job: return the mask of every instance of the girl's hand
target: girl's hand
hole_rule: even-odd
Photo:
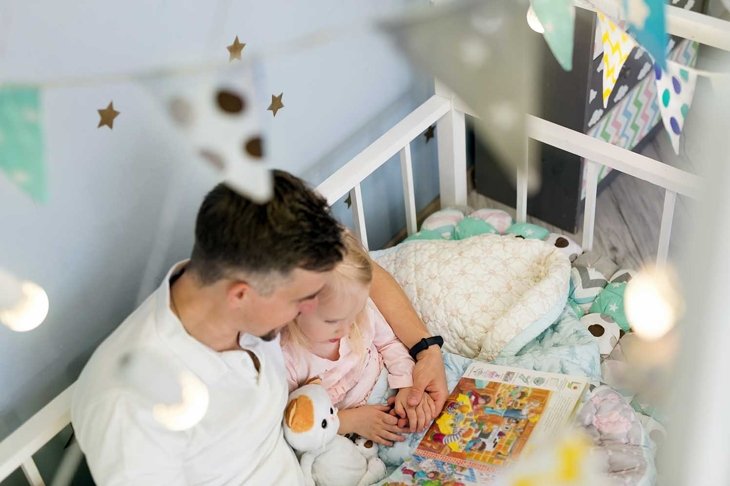
[[[392,415],[387,412],[391,409],[386,405],[364,405],[356,408],[341,410],[338,413],[340,421],[339,434],[356,433],[360,436],[386,446],[392,446],[394,442],[400,442],[406,439],[401,435],[408,432],[398,427],[398,417]]]
[[[436,406],[434,402],[428,394],[423,394],[419,403],[415,406],[410,406],[408,400],[411,395],[412,389],[411,387],[399,389],[393,401],[394,411],[400,418],[407,418],[407,424],[411,433],[424,430],[436,416]]]

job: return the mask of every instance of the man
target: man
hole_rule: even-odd
[[[171,485],[182,484],[299,484],[303,481],[296,458],[283,440],[281,420],[287,397],[285,374],[277,337],[279,329],[299,313],[313,310],[329,272],[341,259],[343,250],[338,223],[330,215],[326,202],[295,177],[281,171],[274,171],[274,196],[267,204],[255,204],[221,184],[212,190],[201,205],[196,222],[195,243],[190,260],[173,266],[159,288],[100,345],[78,379],[72,407],[72,423],[97,484]],[[208,388],[209,406],[201,421],[185,430],[170,430],[155,418],[153,400],[139,387],[130,387],[119,370],[140,349],[196,376]],[[400,320],[394,329],[408,346],[429,335],[400,288],[381,268],[376,302]],[[431,393],[437,402],[445,395],[445,379],[436,345],[419,353],[420,375],[414,375],[416,386]],[[159,374],[159,370],[149,369],[150,380]],[[411,399],[417,403],[422,392],[416,391]]]

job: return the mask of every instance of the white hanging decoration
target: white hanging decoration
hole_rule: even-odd
[[[49,299],[42,287],[32,281],[22,281],[6,271],[0,270],[0,322],[12,330],[18,332],[25,332],[36,328],[46,319],[49,309]]]
[[[187,430],[201,421],[207,412],[209,403],[209,393],[205,384],[192,372],[151,350],[139,349],[125,355],[120,362],[118,371],[121,381],[145,398],[150,405],[153,418],[169,430],[178,431]]]
[[[452,2],[406,16],[382,20],[378,23],[400,50],[415,64],[429,72],[452,91],[478,116],[474,118],[475,130],[495,152],[495,159],[504,166],[506,175],[528,174],[529,189],[537,189],[540,180],[539,159],[527,151],[526,114],[536,113],[539,106],[539,97],[536,54],[541,39],[533,34],[524,17],[530,5],[527,0],[480,1]]]
[[[628,284],[625,293],[624,301],[626,317],[637,336],[648,341],[654,341],[663,337],[674,327],[684,310],[684,301],[678,289],[677,278],[671,268],[666,266],[653,266],[645,268],[635,275]]]
[[[145,83],[181,132],[195,154],[207,162],[211,168],[219,174],[231,188],[256,202],[263,203],[270,199],[273,189],[273,180],[267,161],[252,70],[248,63],[238,62],[215,73],[206,73],[194,75],[156,78]]]

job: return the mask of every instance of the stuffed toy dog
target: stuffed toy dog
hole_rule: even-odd
[[[285,411],[284,424],[284,436],[291,447],[297,452],[307,486],[361,486],[373,484],[385,477],[386,471],[385,464],[377,457],[377,445],[371,441],[359,438],[353,443],[350,439],[337,434],[339,423],[336,406],[334,407],[324,387],[317,383],[312,383],[303,386],[291,393]]]

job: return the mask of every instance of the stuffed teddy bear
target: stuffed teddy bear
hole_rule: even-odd
[[[291,392],[285,412],[283,427],[285,439],[296,452],[299,457],[306,484],[310,486],[360,486],[374,484],[386,476],[386,466],[378,457],[376,444],[369,440],[359,438],[354,442],[347,438],[337,434],[339,423],[336,406],[334,407],[324,387],[317,383],[309,383]]]

